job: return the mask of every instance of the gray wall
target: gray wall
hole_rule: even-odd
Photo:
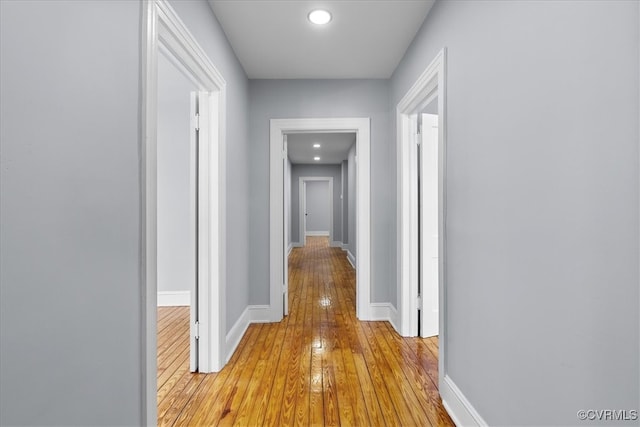
[[[0,147],[1,155],[0,182],[0,425],[139,425],[142,419],[140,284],[140,193],[139,180],[140,2],[50,1],[0,2]]]
[[[388,301],[388,282],[395,279],[395,175],[395,169],[388,161],[395,148],[389,126],[389,81],[383,80],[251,80],[250,85],[249,135],[251,143],[250,160],[251,213],[249,234],[253,237],[249,257],[252,261],[250,304],[269,304],[269,156],[269,118],[371,117],[371,219],[372,271],[371,298],[374,303]]]
[[[577,425],[577,409],[637,409],[639,400],[639,253],[638,176],[639,105],[638,2],[599,1],[566,2],[438,1],[391,80],[392,109],[442,47],[448,48],[447,77],[448,144],[447,149],[447,217],[448,374],[489,425]]]
[[[227,332],[233,326],[249,303],[249,269],[246,264],[249,257],[250,234],[248,234],[250,205],[249,200],[249,149],[247,140],[248,80],[212,11],[205,0],[193,1],[184,1],[170,0],[172,6],[222,75],[226,82],[227,91],[226,134],[226,174],[227,210],[226,214],[227,228],[226,266],[227,284],[227,313],[226,320]]]
[[[316,177],[333,177],[333,216],[333,237],[334,241],[341,241],[341,224],[342,220],[339,209],[340,203],[340,188],[342,180],[340,166],[338,165],[292,165],[291,192],[291,229],[292,242],[301,244],[299,218],[299,178],[303,176]]]
[[[329,192],[330,186],[328,181],[310,181],[306,183],[305,212],[307,216],[306,221],[306,233],[330,232],[330,225],[331,215],[330,200],[331,198]]]
[[[190,92],[197,89],[163,54],[158,57],[158,90],[157,177],[158,181],[157,201],[158,205],[157,218],[157,262],[158,266],[157,287],[158,291],[188,291],[195,288],[196,273],[195,201],[191,195],[190,182],[191,173],[195,175],[195,165],[191,165],[190,152]]]
[[[141,5],[140,1],[112,2],[79,1],[65,2],[50,1],[0,2],[0,117],[1,125],[0,284],[0,425],[140,425],[142,418],[141,350],[140,211],[140,61]],[[248,303],[248,214],[249,210],[247,124],[248,81],[206,1],[174,1],[170,2],[227,81],[227,224],[234,232],[227,241],[227,325],[230,329]]]

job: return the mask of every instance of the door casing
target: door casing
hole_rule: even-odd
[[[446,117],[446,48],[443,48],[436,56],[397,105],[396,112],[397,134],[397,149],[398,193],[400,197],[398,205],[398,295],[400,322],[400,333],[404,336],[417,336],[418,315],[418,224],[417,155],[417,115],[431,102],[437,98],[438,112],[438,231],[439,238],[438,247],[439,260],[438,271],[439,315],[439,385],[443,386],[446,374],[447,327],[446,260],[446,143],[447,138]]]
[[[356,315],[361,320],[373,320],[370,298],[370,279],[371,263],[370,230],[371,224],[370,217],[370,118],[299,118],[297,119],[271,119],[270,124],[270,246],[270,298],[269,313],[270,321],[277,322],[283,318],[283,291],[285,287],[283,270],[287,268],[287,248],[284,244],[284,197],[283,190],[284,186],[283,147],[284,136],[289,133],[356,133],[356,161],[357,167],[356,182]]]

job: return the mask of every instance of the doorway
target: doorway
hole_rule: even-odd
[[[141,110],[142,123],[141,170],[141,189],[143,204],[141,208],[141,250],[143,262],[141,266],[141,279],[144,284],[141,301],[142,319],[141,331],[143,359],[145,363],[142,380],[144,385],[142,399],[145,409],[142,424],[157,424],[157,328],[158,256],[157,222],[158,216],[158,147],[157,143],[158,121],[158,56],[163,54],[190,79],[197,91],[197,115],[191,116],[198,138],[196,172],[197,191],[196,198],[196,226],[197,246],[196,265],[197,323],[191,321],[190,334],[198,337],[198,372],[218,372],[226,362],[225,345],[226,326],[225,281],[225,166],[224,159],[225,137],[224,127],[226,83],[204,51],[193,38],[173,9],[166,1],[150,0],[144,4],[142,20],[143,59],[141,68],[143,84]]]
[[[300,203],[299,214],[300,236],[302,240],[303,246],[306,246],[308,236],[327,236],[330,242],[334,242],[333,233],[333,218],[334,214],[333,203],[333,177],[299,177],[299,197]]]
[[[398,210],[398,252],[399,258],[398,281],[398,299],[400,308],[401,332],[402,336],[438,336],[438,346],[439,382],[441,391],[445,387],[447,338],[446,312],[446,169],[446,82],[445,78],[446,50],[442,49],[399,103],[397,107],[398,148],[398,184],[400,199]]]
[[[197,88],[183,70],[174,65],[176,59],[171,59],[164,51],[158,56],[157,155],[157,259],[158,318],[168,311],[168,307],[187,306],[189,311],[190,325],[194,325],[189,334],[190,372],[198,371],[198,335],[195,327],[198,323],[198,308],[197,263],[198,247],[197,224],[197,193],[198,131],[192,119],[198,112],[198,97]]]
[[[284,297],[288,291],[286,278],[288,246],[286,239],[285,200],[287,152],[287,135],[305,133],[352,133],[356,135],[355,150],[357,154],[353,162],[357,164],[355,176],[356,196],[356,228],[362,232],[357,233],[355,245],[356,251],[356,315],[361,320],[371,320],[370,285],[370,212],[370,120],[366,118],[333,118],[331,119],[272,119],[270,125],[270,254],[270,321],[277,322],[283,318],[285,306]]]

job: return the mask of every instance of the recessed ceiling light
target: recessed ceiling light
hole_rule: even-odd
[[[321,146],[320,144],[316,143],[317,144],[313,144],[313,148],[320,148]]]
[[[328,11],[320,9],[318,9],[310,12],[308,16],[308,20],[313,23],[317,25],[323,25],[327,24],[331,21],[332,17]]]
[[[316,161],[319,161],[320,159],[320,157],[316,157],[318,156],[314,157],[315,162]]]

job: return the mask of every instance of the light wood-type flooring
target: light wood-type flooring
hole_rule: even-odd
[[[212,374],[189,374],[189,307],[164,307],[158,309],[158,425],[216,426],[221,425],[254,426],[301,426],[342,425],[367,426],[449,426],[454,425],[443,407],[438,392],[438,339],[404,338],[398,335],[388,322],[359,322],[355,315],[355,272],[341,249],[328,247],[327,238],[313,237],[307,239],[307,247],[293,249],[289,259],[289,302],[290,314],[279,323],[250,325],[227,366],[221,372]]]

